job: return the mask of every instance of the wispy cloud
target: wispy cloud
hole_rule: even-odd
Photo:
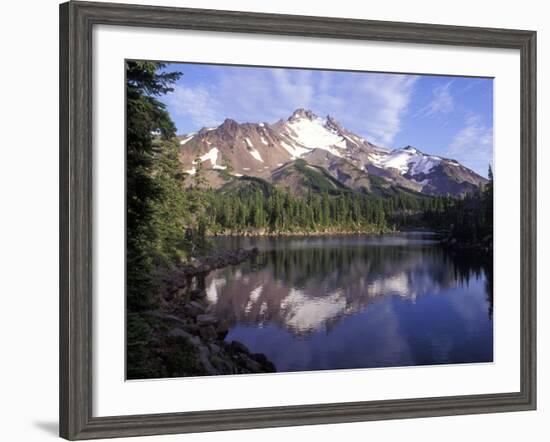
[[[447,114],[453,111],[455,106],[453,96],[451,93],[451,86],[453,82],[452,80],[442,85],[438,86],[433,89],[433,97],[430,103],[418,111],[416,115],[421,115],[431,117],[440,114]]]
[[[188,74],[179,81],[174,92],[164,98],[180,132],[184,133],[221,124],[226,117],[242,122],[273,122],[287,117],[298,107],[308,108],[320,116],[332,115],[345,127],[374,143],[388,147],[397,147],[393,144],[416,144],[428,152],[456,159],[482,175],[486,175],[488,166],[492,161],[493,146],[492,131],[492,117],[481,93],[465,98],[466,88],[483,87],[490,92],[491,83],[481,79],[463,79],[394,74],[288,69],[211,66],[187,67],[183,64],[173,68]]]
[[[190,118],[198,128],[218,125],[222,117],[220,113],[221,104],[212,92],[203,86],[193,88],[178,86],[173,92],[168,94],[166,99],[167,103],[172,109],[176,116],[186,118]]]
[[[352,123],[353,127],[365,127],[366,135],[380,144],[390,145],[397,134],[401,131],[403,119],[407,112],[418,76],[379,74],[366,79],[358,84],[357,88],[348,83],[349,90],[345,92],[350,98],[349,108],[347,108],[346,117]]]
[[[467,92],[474,88],[482,85],[487,79],[483,79],[479,78],[477,79],[471,78],[465,85],[462,91],[463,92]]]
[[[487,176],[488,167],[493,161],[493,127],[484,125],[479,115],[473,114],[469,114],[466,119],[465,124],[457,133],[448,148],[446,156],[453,158],[482,175]]]
[[[408,109],[415,84],[419,77],[406,75],[373,74],[281,69],[225,68],[208,77],[208,84],[185,85],[185,77],[167,99],[172,111],[182,118],[189,118],[198,126],[221,124],[224,118],[232,118],[240,122],[274,121],[287,117],[298,107],[308,108],[322,116],[330,114],[337,118],[343,125],[379,144],[390,145],[402,127],[402,120]]]
[[[220,107],[219,111],[227,116],[242,121],[273,121],[286,116],[297,107],[310,107],[312,98],[314,94],[315,82],[312,78],[313,73],[309,71],[274,69],[261,69],[240,68],[224,71],[219,75],[216,89],[220,100]]]

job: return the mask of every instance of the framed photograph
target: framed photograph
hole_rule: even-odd
[[[536,32],[529,31],[68,1],[60,7],[60,436],[70,440],[527,410],[536,408],[536,212]]]

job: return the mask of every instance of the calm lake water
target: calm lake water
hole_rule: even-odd
[[[245,344],[251,351],[263,353],[274,363],[278,372],[293,371],[484,362],[493,361],[492,272],[489,261],[476,255],[450,254],[439,246],[434,235],[424,231],[380,236],[355,236],[272,238],[215,238],[218,248],[258,247],[262,253],[253,261],[211,272],[205,281],[211,311],[231,324],[226,341],[237,340]]]

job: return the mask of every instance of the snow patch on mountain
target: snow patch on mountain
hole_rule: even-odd
[[[384,157],[380,158],[379,162],[382,167],[389,168],[393,168],[398,170],[402,174],[407,172],[409,168],[410,155],[405,152],[401,151],[397,151],[396,153],[392,153]]]
[[[352,137],[344,135],[344,138],[351,142],[351,143],[357,145],[355,146],[359,146],[361,141],[354,140]]]
[[[203,163],[207,161],[211,161],[211,165],[213,168],[216,164],[219,151],[218,148],[214,147],[209,150],[209,152],[204,155],[200,157],[201,162]],[[198,162],[196,160],[192,162],[195,164]]]
[[[415,158],[409,163],[410,167],[412,164],[411,170],[412,175],[422,174],[421,173],[425,174],[429,173],[432,169],[440,163],[440,159],[433,157],[423,157],[419,158]]]
[[[249,123],[241,124],[229,119],[217,128],[204,128],[197,132],[179,136],[180,158],[185,172],[192,175],[197,173],[197,152],[209,151],[200,157],[201,162],[206,162],[206,168],[223,170],[231,166],[233,171],[270,180],[269,172],[275,173],[279,168],[300,157],[318,167],[327,169],[338,180],[349,186],[349,174],[355,175],[364,181],[367,185],[369,181],[368,175],[378,176],[391,185],[399,186],[429,194],[448,193],[459,195],[483,184],[484,179],[456,161],[424,153],[410,146],[393,150],[370,143],[367,139],[346,129],[330,116],[323,118],[306,109],[297,109],[290,117],[273,123]]]
[[[186,138],[180,141],[180,145],[183,145],[190,141],[195,135],[197,133],[190,133]]]
[[[255,149],[251,147],[250,146],[249,152],[256,160],[263,163],[264,161],[261,156],[259,152]]]
[[[327,120],[317,117],[312,118],[302,117],[292,118],[286,123],[286,135],[303,148],[306,148],[306,152],[302,152],[300,156],[314,148],[326,150],[337,156],[342,157],[342,153],[338,149],[346,149],[346,144],[345,139],[334,130],[327,128]]]
[[[380,167],[384,167],[384,160],[386,156],[387,155],[382,155],[381,153],[375,152],[368,155],[368,158],[373,165]]]
[[[227,169],[227,166],[218,165],[217,162],[219,151],[218,147],[213,147],[205,154],[199,157],[201,163],[205,163],[206,161],[210,161],[210,166],[212,169],[223,170]],[[196,172],[196,168],[194,165],[191,169],[184,171],[189,174],[193,176]],[[195,165],[200,161],[198,160],[193,160],[192,164]]]
[[[310,152],[310,149],[307,149],[302,147],[298,145],[292,145],[282,140],[280,142],[282,147],[291,155],[291,159],[295,159],[300,157]]]
[[[428,174],[435,166],[439,165],[443,160],[439,157],[425,154],[410,146],[405,148],[391,151],[387,154],[374,153],[369,156],[369,158],[373,164],[379,167],[397,169],[401,175],[408,173],[412,175],[422,174]]]

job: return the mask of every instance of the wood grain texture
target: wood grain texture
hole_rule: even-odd
[[[536,408],[536,148],[536,33],[532,31],[464,27],[286,15],[80,2],[71,2],[60,5],[60,435],[69,440],[300,425],[526,410]],[[521,56],[521,364],[521,392],[495,394],[345,403],[129,416],[92,417],[92,227],[92,82],[92,28],[95,24],[200,30],[363,40],[519,49]]]

